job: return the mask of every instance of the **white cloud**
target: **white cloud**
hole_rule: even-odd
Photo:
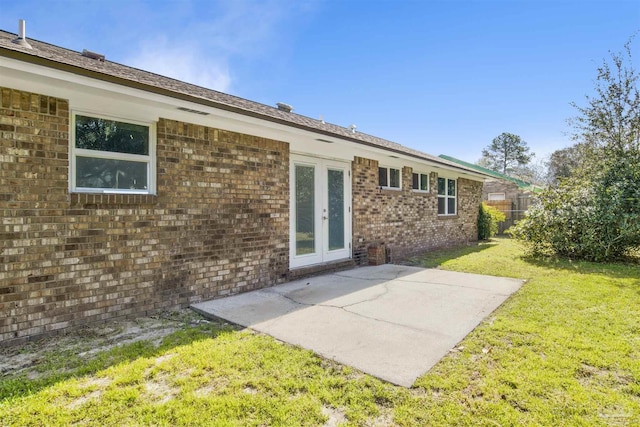
[[[289,44],[295,22],[311,11],[313,2],[273,0],[258,1],[246,0],[164,3],[162,10],[152,8],[144,26],[145,37],[141,39],[132,54],[123,60],[125,64],[223,92],[229,92],[237,81],[234,77],[234,66],[249,66],[259,60],[278,61],[279,54]],[[138,24],[138,31],[142,30]]]
[[[214,60],[207,58],[200,47],[191,47],[182,42],[172,45],[164,38],[158,38],[154,40],[143,41],[135,55],[125,60],[126,64],[145,70],[208,88],[224,92],[229,92],[231,85],[231,79],[226,58]]]
[[[293,3],[280,0],[260,1],[232,0],[214,3],[214,7],[209,10],[205,10],[201,20],[193,23],[187,30],[190,34],[196,34],[206,45],[221,52],[234,55],[245,56],[263,55],[275,47],[287,32],[282,25],[294,11]]]

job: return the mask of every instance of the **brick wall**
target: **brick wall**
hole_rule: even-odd
[[[457,245],[477,240],[477,217],[482,191],[482,183],[460,178],[458,182],[458,215],[451,217],[438,217],[437,212],[437,174],[430,173],[430,192],[424,193],[411,191],[412,179],[412,170],[409,166],[402,169],[402,190],[380,190],[378,186],[378,161],[357,157],[353,161],[353,231],[354,259],[357,264],[367,264],[367,250],[372,244],[384,243],[391,253],[392,260],[436,248]]]
[[[164,119],[157,122],[157,195],[69,194],[69,103],[62,99],[1,88],[0,125],[0,345],[9,344],[83,324],[117,317],[139,315],[185,306],[192,302],[268,286],[284,281],[288,270],[289,208],[289,151],[287,143]]]

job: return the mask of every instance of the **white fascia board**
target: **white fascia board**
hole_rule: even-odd
[[[462,170],[456,167],[446,165],[425,159],[420,159],[412,156],[400,154],[395,152],[391,153],[380,149],[376,156],[372,158],[379,161],[381,166],[387,166],[398,167],[407,166],[418,172],[435,172],[440,176],[454,179],[458,177],[480,182],[484,182],[485,176],[471,171]]]
[[[409,157],[405,162],[405,166],[409,166],[413,168],[414,172],[436,172],[440,177],[455,178],[459,177],[475,181],[484,182],[484,176],[470,171],[463,170],[438,163],[427,161],[421,162]]]
[[[71,111],[78,110],[86,112],[143,121],[156,121],[160,118],[180,121],[287,142],[296,146],[298,150],[307,154],[321,155],[330,151],[333,157],[343,160],[352,160],[353,156],[345,152],[344,145],[346,141],[335,138],[330,138],[337,144],[327,144],[316,139],[329,139],[325,135],[205,105],[88,77],[8,58],[0,57],[0,85],[26,91],[69,100]],[[178,106],[208,113],[203,115],[178,110]],[[332,146],[329,151],[326,146]]]
[[[469,171],[457,169],[453,167],[449,168],[445,167],[439,167],[435,170],[440,177],[453,178],[462,178],[474,181],[480,182],[484,182],[486,176]]]
[[[423,159],[347,140],[337,136],[331,136],[201,104],[101,80],[69,72],[0,56],[0,85],[26,91],[70,100],[70,111],[80,110],[89,113],[108,115],[125,119],[156,122],[161,118],[169,119],[267,138],[290,143],[290,152],[301,154],[351,161],[356,156],[374,159],[384,165],[396,167],[418,165],[417,169],[445,173],[450,177],[461,175],[468,179],[483,180],[483,176]],[[178,106],[208,113],[208,115],[201,115],[178,110]],[[329,143],[320,140],[333,141]]]

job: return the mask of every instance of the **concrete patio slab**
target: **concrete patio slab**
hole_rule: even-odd
[[[409,387],[434,365],[510,295],[522,286],[522,280],[388,264],[375,267],[363,267],[347,271],[299,280],[274,287],[192,305],[193,309],[207,316],[220,318],[265,333],[283,341],[309,349],[323,356],[351,366],[394,384]]]

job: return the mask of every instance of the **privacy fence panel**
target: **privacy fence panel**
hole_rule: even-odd
[[[523,218],[532,201],[531,194],[519,194],[516,199],[495,201],[485,201],[486,204],[495,208],[505,213],[506,219],[505,221],[499,224],[499,229],[498,234],[502,235],[509,228],[518,221]]]

